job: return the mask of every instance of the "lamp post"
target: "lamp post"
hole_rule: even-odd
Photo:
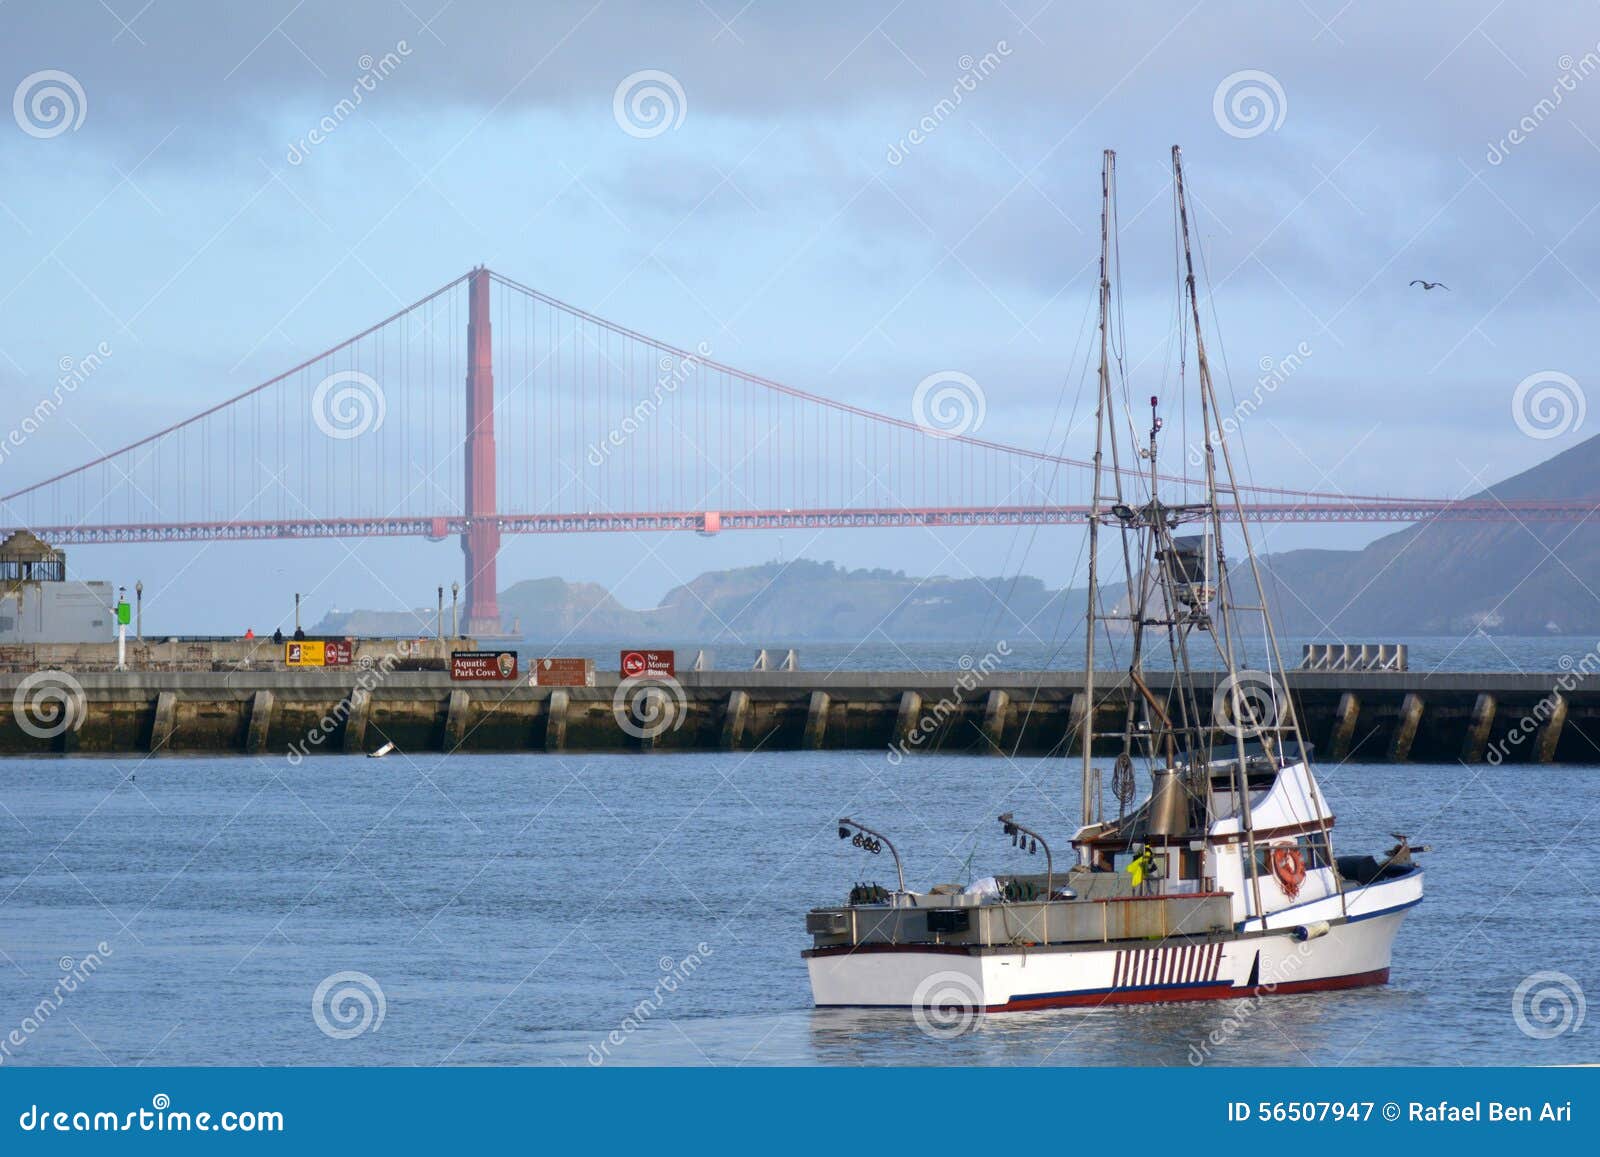
[[[884,835],[848,817],[841,817],[838,822],[838,833],[841,840],[851,838],[853,829],[859,845],[876,854],[879,850],[877,846],[878,841],[888,849],[895,862],[898,881],[898,894],[903,895],[907,893],[902,863],[897,851],[891,841]]]
[[[135,613],[136,627],[136,636],[138,641],[142,644],[142,594],[143,587],[142,580],[138,580],[135,587],[136,593],[136,609]]]
[[[294,623],[297,638],[301,628],[301,616],[300,612],[301,604],[301,594],[297,591],[294,595]]]
[[[460,588],[458,582],[452,582],[451,586],[452,600],[452,629],[451,636],[453,640],[459,638],[458,598]]]
[[[444,588],[441,583],[437,589],[436,634],[436,636],[440,643],[442,654],[443,634],[443,598]]]

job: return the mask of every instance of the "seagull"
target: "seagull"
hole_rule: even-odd
[[[1431,282],[1424,280],[1417,279],[1410,282],[1410,286],[1421,285],[1425,291],[1430,291],[1436,288],[1442,288],[1449,292],[1449,287],[1440,282]]]

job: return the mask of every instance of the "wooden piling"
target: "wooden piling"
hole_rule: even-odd
[[[458,688],[450,692],[444,733],[443,750],[449,753],[461,744],[465,736],[470,698],[466,690]]]
[[[989,753],[996,755],[1004,755],[1002,743],[1010,699],[1006,691],[999,689],[991,689],[987,698],[982,731],[990,746]]]
[[[252,697],[247,727],[245,748],[246,754],[257,754],[265,750],[274,708],[275,698],[273,691],[264,689],[256,691]]]
[[[922,706],[922,696],[918,693],[910,690],[902,692],[896,717],[894,732],[894,739],[907,753],[921,749],[911,741],[920,721]]]
[[[1063,742],[1068,754],[1081,756],[1085,743],[1093,742],[1088,732],[1092,725],[1089,718],[1088,696],[1082,692],[1076,692],[1072,695],[1069,707],[1067,727]]]
[[[1487,693],[1479,693],[1476,698],[1465,737],[1460,758],[1464,763],[1473,764],[1481,762],[1485,755],[1488,739],[1496,716],[1497,704],[1495,696]]]
[[[1568,713],[1568,701],[1559,691],[1552,691],[1548,697],[1540,703],[1540,708],[1548,703],[1548,710],[1536,734],[1534,749],[1534,762],[1547,765],[1553,761]],[[1540,709],[1536,707],[1536,715]]]
[[[163,691],[158,693],[149,746],[149,750],[153,753],[164,749],[168,746],[175,728],[175,720],[177,697],[175,692]]]
[[[557,689],[552,691],[546,704],[546,724],[544,746],[545,752],[556,753],[562,752],[566,749],[567,718],[570,701],[570,693],[563,689]]]
[[[365,749],[365,740],[370,704],[370,693],[367,689],[358,687],[351,691],[346,701],[347,709],[342,740],[342,750],[347,754],[363,753]]]
[[[1407,693],[1402,701],[1396,727],[1389,748],[1389,759],[1393,762],[1403,762],[1408,760],[1416,735],[1423,711],[1423,701],[1419,694]]]
[[[802,748],[808,750],[821,749],[825,735],[828,714],[831,704],[831,699],[827,692],[813,691],[810,697],[807,716],[802,739]]]
[[[1348,757],[1360,711],[1360,701],[1354,694],[1346,692],[1341,695],[1335,714],[1330,738],[1328,758],[1336,763]]]
[[[745,690],[736,689],[730,692],[720,737],[720,745],[723,751],[737,750],[742,744],[749,707],[749,695]]]

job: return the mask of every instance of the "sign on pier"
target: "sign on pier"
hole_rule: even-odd
[[[456,651],[451,653],[451,679],[459,681],[505,681],[517,679],[517,654],[513,651]]]
[[[529,681],[530,686],[575,687],[594,687],[594,660],[579,658],[557,658],[547,657],[533,661]]]
[[[627,678],[675,677],[675,652],[670,650],[631,650],[621,652],[619,667],[620,673]]]

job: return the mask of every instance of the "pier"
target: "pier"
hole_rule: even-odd
[[[312,759],[323,754],[368,752],[392,740],[403,753],[505,753],[859,750],[898,761],[950,754],[1003,756],[1076,754],[1086,705],[1082,673],[858,671],[693,671],[655,685],[633,687],[648,706],[635,717],[640,696],[619,695],[619,675],[598,672],[593,686],[545,687],[516,683],[453,682],[448,671],[351,666],[340,669],[74,671],[57,702],[66,716],[30,717],[30,704],[58,673],[0,673],[0,693],[13,707],[0,715],[0,754],[231,754]],[[1577,672],[1555,674],[1293,671],[1287,679],[1296,709],[1321,762],[1600,763],[1600,686],[1589,687]],[[1095,730],[1108,733],[1120,728],[1129,690],[1125,681],[1101,676],[1095,688]],[[1152,671],[1146,679],[1158,695],[1167,688],[1168,675]]]

